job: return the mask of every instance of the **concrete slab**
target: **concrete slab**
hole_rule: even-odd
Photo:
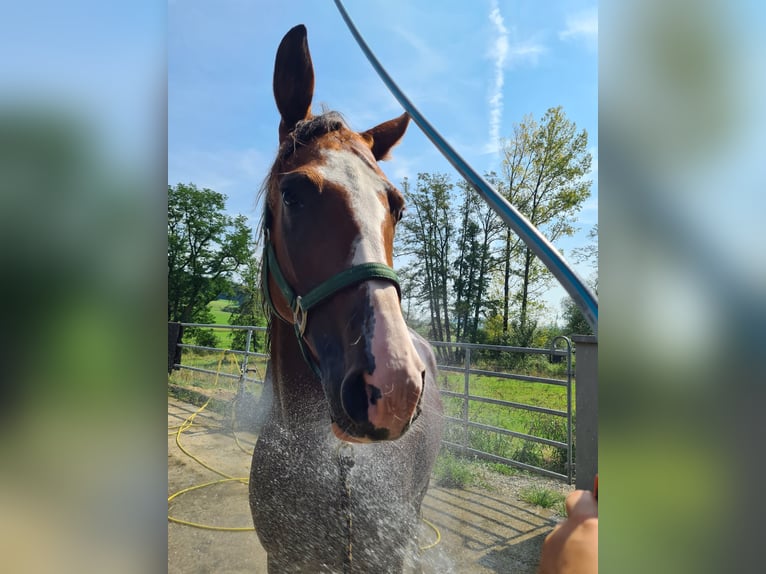
[[[169,514],[176,518],[204,525],[248,529],[244,531],[224,531],[204,529],[168,522],[168,574],[240,573],[266,574],[266,556],[252,528],[246,483],[250,462],[249,452],[258,438],[252,434],[237,431],[238,444],[226,426],[224,418],[216,413],[203,411],[195,416],[192,426],[177,436],[178,427],[198,410],[196,406],[168,397],[168,495],[186,488],[221,480],[222,476],[202,464],[239,481],[228,480],[179,495],[169,504]],[[507,476],[485,471],[480,478],[487,488],[471,487],[455,489],[432,486],[424,501],[423,516],[440,530],[441,543],[422,552],[424,574],[465,573],[535,573],[543,539],[561,518],[552,511],[530,505],[518,499],[518,491],[525,486],[533,483],[566,492],[572,489],[566,485],[543,477]],[[436,539],[436,533],[424,522],[420,538],[425,545]]]

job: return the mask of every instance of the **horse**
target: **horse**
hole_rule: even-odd
[[[270,357],[265,376],[264,399],[269,406],[254,450],[249,483],[250,506],[257,535],[266,552],[270,574],[333,572],[379,574],[419,571],[418,535],[421,505],[441,442],[443,420],[435,357],[428,342],[407,327],[402,316],[399,281],[392,268],[394,231],[404,209],[404,196],[386,177],[378,164],[403,137],[410,118],[406,113],[364,132],[355,132],[336,111],[312,115],[314,73],[305,26],[297,25],[284,36],[277,51],[273,79],[274,98],[280,115],[278,152],[264,184],[262,292],[270,312]]]

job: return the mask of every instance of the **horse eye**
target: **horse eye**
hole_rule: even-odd
[[[397,223],[401,221],[405,208],[405,203],[402,194],[391,184],[387,190],[388,200],[388,206],[391,213]]]
[[[312,195],[316,193],[317,187],[310,178],[304,173],[290,173],[285,175],[280,184],[280,192],[284,206],[293,210],[302,208],[307,201],[311,201]]]
[[[300,200],[299,195],[294,189],[286,188],[281,191],[283,204],[287,207],[291,207],[295,208],[303,206]]]

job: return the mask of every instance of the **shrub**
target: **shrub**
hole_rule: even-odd
[[[198,329],[200,330],[195,330],[194,337],[196,344],[200,346],[211,347],[217,347],[217,338],[213,330],[209,329]]]
[[[547,439],[567,443],[567,423],[565,418],[548,415],[536,412],[529,429],[529,434]],[[542,445],[537,445],[540,459],[547,459],[552,467],[551,470],[561,473],[566,473],[567,458],[567,454],[565,449],[554,447],[542,447]],[[536,466],[544,466],[540,464]]]

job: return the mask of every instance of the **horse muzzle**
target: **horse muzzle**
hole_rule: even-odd
[[[395,371],[376,369],[374,373],[352,371],[344,379],[340,388],[340,401],[343,413],[333,421],[333,431],[338,438],[351,442],[365,442],[387,440],[394,440],[402,436],[420,414],[425,377],[425,371],[414,364],[412,369]]]

